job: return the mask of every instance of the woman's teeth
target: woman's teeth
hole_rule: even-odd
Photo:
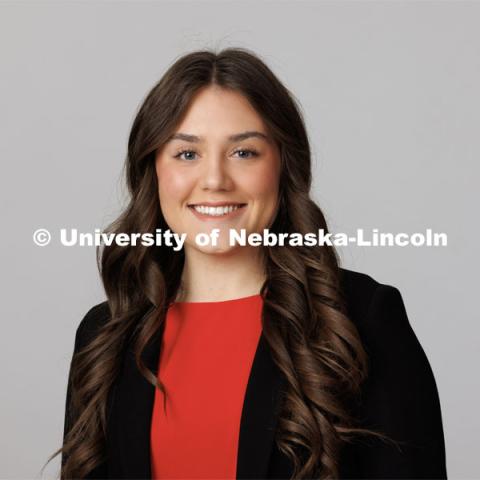
[[[199,205],[199,206],[196,205],[191,208],[193,208],[198,212],[204,214],[214,216],[220,216],[225,215],[239,208],[242,208],[238,205],[236,205],[221,207],[208,207]]]

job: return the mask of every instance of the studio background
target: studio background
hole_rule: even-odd
[[[314,197],[325,213],[331,231],[353,233],[358,229],[415,233],[430,229],[448,234],[448,247],[340,247],[343,267],[366,273],[400,290],[412,325],[431,363],[441,399],[449,478],[480,478],[480,462],[476,445],[480,436],[479,379],[478,249],[478,175],[480,108],[479,3],[458,1],[356,2],[209,2],[21,2],[0,2],[0,62],[1,242],[1,310],[0,361],[1,389],[0,478],[38,478],[46,458],[61,445],[68,371],[77,325],[90,307],[105,299],[96,267],[94,247],[62,247],[58,238],[59,228],[76,228],[84,233],[103,228],[117,216],[125,202],[122,173],[130,124],[145,94],[179,55],[201,48],[247,47],[261,56],[301,103],[313,151]],[[34,245],[32,235],[37,228],[48,228],[55,238],[44,248]],[[43,478],[53,478],[59,467],[59,456],[46,467]]]

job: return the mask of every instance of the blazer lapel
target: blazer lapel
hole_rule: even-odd
[[[151,479],[150,448],[150,431],[155,389],[141,374],[136,367],[133,351],[128,348],[122,372],[116,383],[109,425],[108,440],[109,478]],[[284,377],[274,363],[266,340],[262,332],[255,354],[246,390],[241,417],[237,463],[236,479],[267,478],[269,461],[273,446],[282,388],[285,383]],[[142,358],[148,368],[157,373],[162,333],[158,332],[144,350]]]
[[[150,428],[154,401],[155,387],[146,380],[137,368],[132,346],[129,346],[126,351],[123,368],[120,376],[116,383],[112,408],[112,420],[108,435],[110,447],[107,451],[109,458],[109,477],[125,479],[151,479],[150,450]],[[161,331],[158,331],[144,349],[142,356],[145,366],[157,375],[161,341]]]
[[[286,382],[284,377],[273,361],[268,344],[262,331],[255,355],[247,386],[241,418],[237,465],[237,479],[259,479],[268,478],[268,467],[274,441],[276,425],[280,407],[282,390]]]

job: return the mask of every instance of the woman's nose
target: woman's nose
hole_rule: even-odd
[[[222,154],[214,154],[206,157],[201,171],[201,185],[203,188],[216,189],[223,189],[227,188],[231,185],[232,181],[226,165],[225,159]]]

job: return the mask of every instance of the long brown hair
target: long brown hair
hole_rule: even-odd
[[[338,257],[333,246],[277,247],[263,246],[267,276],[261,291],[264,301],[262,316],[263,331],[274,361],[287,380],[276,439],[278,447],[293,463],[295,470],[293,478],[330,478],[338,476],[340,447],[356,434],[376,433],[356,427],[348,406],[350,400],[358,394],[367,373],[367,357],[355,326],[348,317],[341,287]],[[107,232],[145,233],[168,228],[160,209],[154,155],[175,129],[199,88],[215,85],[241,93],[261,116],[279,148],[281,160],[278,212],[269,231],[277,233],[309,233],[328,229],[323,213],[310,197],[311,167],[310,146],[301,112],[295,98],[257,55],[244,48],[228,48],[217,53],[206,50],[192,52],[177,59],[147,95],[136,115],[130,132],[125,166],[130,202],[119,218],[107,228]],[[184,251],[173,254],[169,247],[123,246],[113,244],[97,250],[99,268],[112,316],[98,332],[93,340],[74,356],[71,366],[71,400],[78,414],[65,436],[63,447],[50,458],[61,452],[66,460],[61,469],[61,479],[82,478],[105,459],[106,411],[107,395],[116,378],[126,342],[133,340],[137,367],[150,383],[165,392],[156,375],[142,364],[141,353],[151,337],[162,327],[168,306],[176,298],[184,262]]]

